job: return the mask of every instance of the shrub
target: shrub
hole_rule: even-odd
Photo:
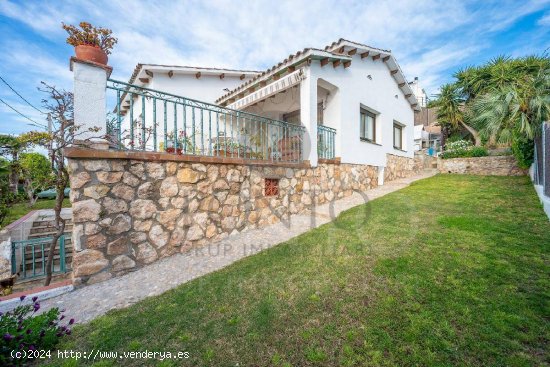
[[[472,147],[469,151],[469,157],[481,157],[488,156],[488,152],[486,148],[482,147]]]
[[[514,134],[512,140],[512,152],[516,159],[519,167],[526,169],[530,167],[534,160],[534,141],[522,135]]]
[[[25,365],[28,360],[34,360],[38,353],[34,354],[33,351],[39,351],[50,350],[56,346],[60,338],[71,333],[69,326],[73,324],[75,320],[71,319],[65,326],[60,324],[65,317],[62,312],[57,308],[53,308],[46,312],[39,315],[35,314],[40,308],[40,304],[37,300],[37,297],[33,297],[33,304],[25,305],[21,304],[14,309],[4,314],[0,314],[0,329],[2,333],[0,336],[0,365],[6,366],[13,365]],[[21,296],[21,301],[25,300],[25,296]]]
[[[489,155],[485,147],[477,147],[473,146],[471,142],[463,140],[459,140],[446,144],[446,150],[438,156],[444,159],[454,158],[473,157],[480,157]]]
[[[118,40],[112,36],[112,31],[109,29],[93,26],[87,22],[80,22],[79,25],[80,29],[73,25],[69,25],[62,23],[63,28],[69,35],[66,41],[68,44],[75,47],[79,45],[87,45],[99,47],[108,55]]]

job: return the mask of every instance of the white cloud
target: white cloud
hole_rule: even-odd
[[[10,74],[15,80],[36,85],[37,81],[47,79],[65,87],[70,87],[71,74],[68,70],[67,56],[73,51],[64,44],[65,35],[60,26],[61,21],[76,23],[83,20],[112,29],[119,40],[110,59],[115,78],[126,80],[138,62],[242,68],[262,70],[279,62],[290,54],[306,47],[321,48],[341,37],[378,47],[392,50],[409,79],[417,75],[430,94],[450,77],[449,70],[462,65],[490,46],[492,35],[510,27],[522,17],[545,8],[550,0],[533,0],[520,3],[510,0],[486,2],[466,1],[410,0],[395,1],[281,0],[276,3],[266,0],[239,2],[228,0],[205,1],[191,0],[185,2],[109,0],[60,2],[17,2],[4,0],[0,4],[0,14],[21,22],[45,38],[21,38],[16,30],[0,39],[0,47],[12,50],[12,55],[0,68],[0,74]],[[539,20],[539,25],[547,25],[550,21],[548,13]]]

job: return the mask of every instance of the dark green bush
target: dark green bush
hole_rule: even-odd
[[[62,321],[65,317],[62,312],[57,308],[53,308],[42,314],[35,314],[41,308],[36,296],[32,298],[33,304],[21,305],[10,311],[0,315],[0,329],[2,333],[0,343],[0,366],[17,366],[24,365],[33,360],[37,359],[38,351],[51,350],[56,346],[60,338],[71,333],[69,326],[73,324],[75,320],[71,319],[66,325],[61,325]],[[25,298],[25,296],[21,296],[21,303]]]
[[[534,141],[522,135],[518,134],[514,134],[512,141],[512,152],[516,159],[519,167],[526,169],[530,167],[534,160]]]
[[[481,157],[488,156],[488,152],[486,148],[482,147],[474,147],[469,150],[468,155],[470,157]]]

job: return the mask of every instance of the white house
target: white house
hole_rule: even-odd
[[[219,141],[231,141],[234,146],[247,145],[245,150],[239,150],[242,158],[276,159],[307,160],[315,167],[320,159],[339,158],[342,163],[378,166],[382,173],[388,162],[388,155],[412,159],[414,155],[414,112],[421,110],[417,98],[406,79],[391,51],[376,48],[355,42],[341,39],[322,49],[307,48],[288,57],[262,73],[251,71],[140,64],[136,68],[128,84],[149,88],[154,91],[145,95],[128,93],[122,96],[120,108],[124,115],[122,125],[126,131],[130,128],[130,113],[134,122],[145,121],[145,125],[152,121],[159,130],[155,138],[170,145],[170,138],[179,144],[174,135],[182,138],[192,147],[191,154],[212,155],[219,154]],[[157,99],[155,90],[186,97],[180,100],[175,97],[166,103],[160,94]],[[132,136],[145,136],[145,128],[136,125]],[[151,131],[147,131],[146,143],[141,143],[149,149]],[[288,154],[286,147],[291,145],[299,150]],[[188,99],[212,103],[203,104]]]

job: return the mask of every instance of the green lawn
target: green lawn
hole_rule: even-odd
[[[115,311],[86,325],[76,327],[72,335],[60,345],[60,349],[119,351],[189,351],[190,359],[182,361],[123,360],[120,365],[259,366],[450,366],[462,365],[519,366],[548,365],[550,269],[549,265],[550,227],[527,177],[484,177],[441,175],[413,184],[409,187],[343,213],[337,220],[255,256],[244,259],[222,270],[195,280],[157,297],[150,298],[127,309]],[[53,365],[90,365],[88,361],[54,360]],[[109,366],[116,362],[105,360],[94,366]],[[67,310],[68,314],[78,315],[78,310]]]
[[[0,228],[2,228],[25,215],[29,212],[33,210],[46,209],[53,209],[55,205],[55,199],[42,199],[37,201],[33,207],[29,207],[27,202],[17,203],[12,206],[9,210],[8,214],[2,223],[0,223]],[[69,207],[71,206],[69,198],[65,198],[63,202],[63,207]]]

